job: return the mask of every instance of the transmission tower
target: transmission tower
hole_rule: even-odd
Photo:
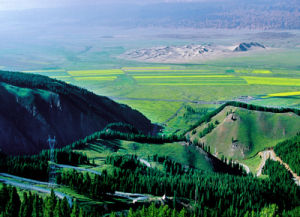
[[[52,140],[50,136],[49,137],[47,141],[50,149],[50,162],[51,162],[49,170],[49,187],[53,187],[56,181],[56,172],[54,162],[54,149],[56,142],[55,135],[53,139]]]

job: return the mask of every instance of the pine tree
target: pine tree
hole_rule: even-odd
[[[53,217],[53,212],[55,208],[56,204],[56,198],[53,188],[51,191],[50,197],[46,198],[46,201],[44,211],[44,216],[47,217]]]
[[[81,207],[79,213],[78,217],[84,217],[85,216],[84,212],[82,208]]]
[[[67,200],[66,197],[64,197],[61,203],[61,211],[64,215],[64,217],[69,217],[70,215],[70,208]]]
[[[5,215],[3,216],[10,217],[14,217],[18,216],[20,208],[21,201],[20,200],[19,196],[15,187],[13,187],[10,191],[10,197],[8,202],[6,206]]]
[[[171,217],[177,217],[177,214],[175,209],[173,209]]]
[[[53,217],[62,217],[64,214],[61,209],[61,203],[59,199],[56,203],[56,205],[53,213]]]
[[[19,213],[19,216],[22,217],[26,217],[31,215],[28,215],[28,199],[27,194],[25,191],[23,194],[23,203],[22,201],[20,209]]]
[[[9,198],[9,192],[7,187],[6,184],[4,184],[0,191],[0,213],[3,212],[4,212],[7,202]]]
[[[180,212],[178,216],[179,217],[185,217],[186,216],[186,212],[184,208],[180,211]]]
[[[132,208],[130,208],[128,214],[128,216],[126,217],[134,217],[134,214]]]
[[[38,195],[36,194],[34,195],[33,204],[32,217],[38,217],[42,216],[41,214],[42,208],[42,204],[40,203],[40,199]]]
[[[173,204],[173,208],[177,207],[176,206],[176,196],[177,192],[175,191],[174,191]]]
[[[78,206],[76,200],[75,200],[73,204],[72,212],[71,213],[70,217],[78,217],[79,211]]]
[[[112,212],[109,217],[116,217],[116,213],[114,212]]]

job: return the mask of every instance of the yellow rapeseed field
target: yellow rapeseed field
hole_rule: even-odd
[[[125,72],[120,69],[110,69],[106,70],[84,70],[72,71],[68,71],[68,75],[69,74],[72,76],[89,76],[106,75],[112,75],[125,74],[123,73]]]
[[[262,97],[262,98],[277,97],[292,96],[300,96],[300,91],[295,91],[297,92],[285,92],[277,93],[269,94],[266,96]]]
[[[292,78],[286,78],[268,77],[262,77],[246,76],[242,76],[240,77],[246,80],[248,84],[253,84],[270,85],[274,85],[291,86],[300,86],[300,79]]]

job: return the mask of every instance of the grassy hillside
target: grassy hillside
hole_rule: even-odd
[[[113,155],[118,155],[122,156],[130,154],[136,155],[140,158],[144,159],[148,161],[148,158],[155,155],[160,156],[166,156],[184,165],[194,168],[206,170],[211,171],[213,170],[213,166],[208,156],[202,150],[198,149],[194,146],[188,146],[184,143],[176,143],[154,144],[136,143],[138,142],[119,140],[99,140],[90,143],[85,147],[78,151],[87,155],[89,158],[94,160],[97,165],[97,168],[102,171],[107,168],[104,161],[106,156]],[[162,166],[156,162],[152,162],[149,160],[151,165],[157,168],[161,168]]]
[[[266,148],[275,146],[279,142],[287,139],[295,135],[300,129],[300,117],[293,113],[275,113],[260,111],[249,110],[244,108],[230,106],[226,106],[208,122],[205,122],[188,133],[191,141],[202,143],[210,147],[211,152],[215,154],[220,158],[223,154],[226,158],[231,158],[235,160],[244,160],[253,157],[260,151]],[[209,131],[208,128],[212,128]]]
[[[56,136],[58,146],[62,146],[67,145],[96,131],[102,130],[107,124],[115,122],[123,122],[131,125],[144,134],[153,133],[153,126],[149,120],[140,113],[125,105],[118,104],[106,97],[98,96],[88,91],[45,76],[11,72],[0,71],[0,98],[1,102],[0,113],[0,132],[1,142],[0,149],[4,152],[10,154],[16,154],[35,153],[47,147],[47,141],[48,135]]]

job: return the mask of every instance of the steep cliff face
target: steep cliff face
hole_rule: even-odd
[[[105,97],[96,96],[90,103],[84,96],[77,95],[79,93],[66,95],[47,90],[20,87],[1,82],[0,83],[0,149],[7,154],[29,154],[36,153],[47,148],[47,139],[49,135],[56,136],[57,142],[57,146],[60,147],[67,145],[96,131],[102,130],[107,124],[115,122],[124,122],[132,125],[143,133],[149,133],[152,129],[152,125],[150,121],[137,111],[133,110],[127,106],[118,104]]]

